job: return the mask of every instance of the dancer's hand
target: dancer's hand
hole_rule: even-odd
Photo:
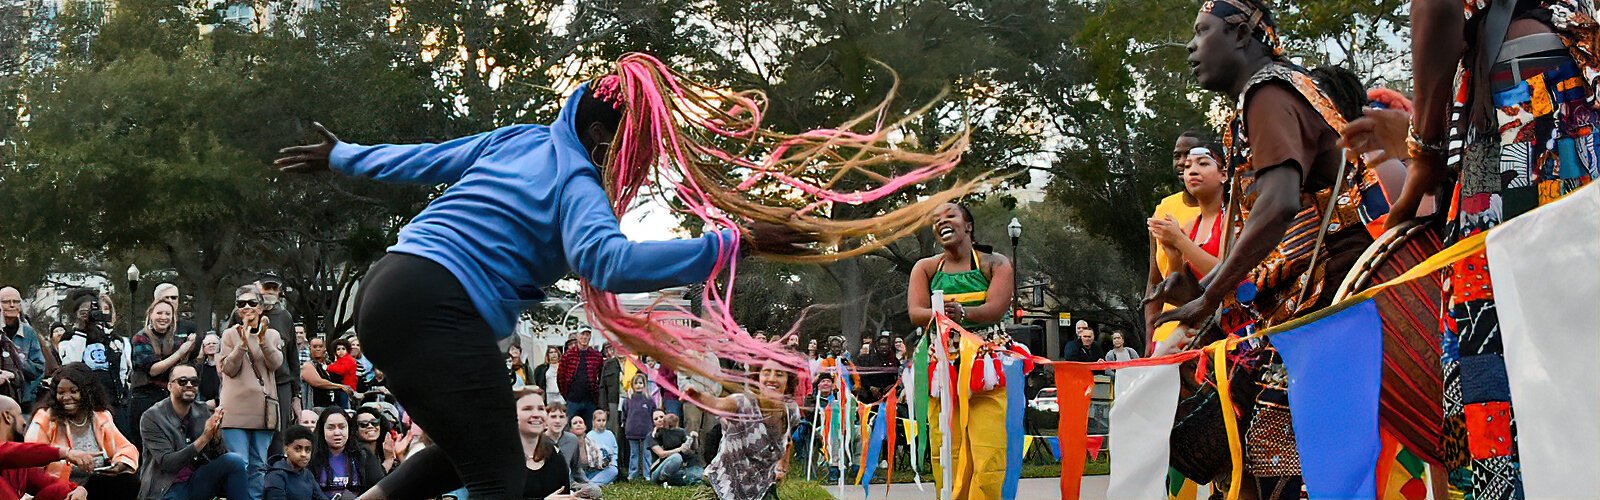
[[[809,245],[820,241],[819,234],[803,232],[783,225],[759,221],[752,221],[742,229],[742,243],[750,252],[767,255],[796,256],[814,254],[818,252]]]
[[[1340,146],[1347,148],[1354,154],[1359,155],[1374,151],[1382,151],[1382,155],[1373,159],[1369,164],[1375,165],[1393,159],[1404,161],[1409,160],[1409,149],[1406,143],[1411,119],[1410,113],[1392,109],[1366,108],[1362,118],[1349,122],[1341,132]]]
[[[312,125],[315,131],[322,136],[323,141],[317,144],[287,147],[280,150],[280,157],[272,164],[281,171],[293,173],[305,173],[329,170],[329,158],[334,147],[340,142],[338,138],[319,123],[313,121]]]

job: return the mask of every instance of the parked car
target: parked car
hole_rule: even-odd
[[[1039,411],[1054,412],[1058,412],[1057,391],[1055,388],[1042,388],[1036,396],[1036,397],[1029,401],[1028,407]]]

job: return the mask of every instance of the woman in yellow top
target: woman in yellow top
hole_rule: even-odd
[[[991,248],[974,242],[972,214],[965,206],[949,202],[933,212],[932,230],[945,252],[918,261],[911,272],[908,300],[909,315],[914,324],[929,325],[935,317],[930,298],[934,290],[942,291],[945,298],[944,313],[970,331],[977,333],[995,327],[1007,317],[1012,299],[1014,276],[1012,264],[1005,256],[993,253]],[[954,475],[953,498],[972,499],[999,499],[1004,478],[1006,440],[1004,423],[1006,413],[1005,390],[997,385],[987,390],[973,392],[968,402],[967,426],[963,429],[959,413],[952,417],[956,430],[951,437],[952,458],[958,470],[969,473]],[[942,489],[944,485],[938,445],[943,439],[939,425],[929,425],[935,483]],[[929,423],[939,422],[941,392],[935,387],[929,410]],[[953,366],[949,387],[956,389]],[[952,349],[958,339],[952,338]]]
[[[1150,347],[1167,338],[1176,327],[1177,323],[1155,324],[1154,319],[1161,313],[1174,307],[1152,299],[1167,276],[1176,270],[1167,254],[1165,247],[1157,238],[1151,238],[1151,250],[1144,308],[1146,342]],[[1185,182],[1185,188],[1163,199],[1150,217],[1151,221],[1171,219],[1187,224],[1200,214],[1200,203],[1189,191]],[[1176,139],[1172,156],[1172,166],[1178,179],[1183,182],[1193,148],[1204,146],[1207,142],[1198,131],[1186,131]]]

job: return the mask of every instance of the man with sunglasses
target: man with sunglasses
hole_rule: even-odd
[[[251,498],[248,481],[246,460],[241,456],[227,451],[222,439],[222,408],[213,413],[203,404],[196,404],[199,382],[198,372],[193,366],[184,364],[172,368],[168,382],[169,398],[146,411],[141,418],[140,426],[145,446],[140,467],[141,500],[179,499],[210,499],[222,496],[237,499]]]

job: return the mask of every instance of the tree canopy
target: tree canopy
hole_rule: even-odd
[[[1005,179],[973,197],[984,239],[1003,242],[1005,221],[1017,216],[1027,227],[1018,261],[1023,282],[1045,283],[1055,302],[1137,330],[1136,307],[1148,242],[1144,220],[1158,198],[1177,189],[1165,153],[1181,130],[1214,127],[1224,100],[1195,88],[1184,63],[1196,2],[1175,0],[861,1],[682,1],[338,0],[222,3],[210,8],[169,0],[68,1],[0,0],[0,228],[0,283],[35,284],[59,272],[105,272],[111,262],[132,263],[178,280],[201,318],[216,310],[215,296],[262,271],[276,271],[289,283],[293,308],[323,331],[341,331],[339,300],[437,189],[377,184],[333,176],[289,177],[268,168],[277,148],[310,139],[309,122],[318,120],[352,143],[434,142],[514,123],[544,123],[554,117],[559,95],[627,51],[647,51],[703,81],[767,92],[770,128],[791,131],[834,125],[891,97],[895,116],[933,105],[904,132],[921,145],[970,130],[973,142],[956,174],[922,189],[937,189],[991,170]],[[754,329],[785,330],[808,305],[826,305],[801,330],[811,335],[911,329],[904,313],[904,287],[912,263],[937,251],[930,234],[923,234],[868,255],[821,267],[759,263],[742,267],[737,315]],[[1306,65],[1344,63],[1375,85],[1406,80],[1394,67],[1406,26],[1401,1],[1288,3],[1277,13],[1292,55]],[[838,215],[870,214],[913,199],[910,191],[875,204],[834,208]]]

